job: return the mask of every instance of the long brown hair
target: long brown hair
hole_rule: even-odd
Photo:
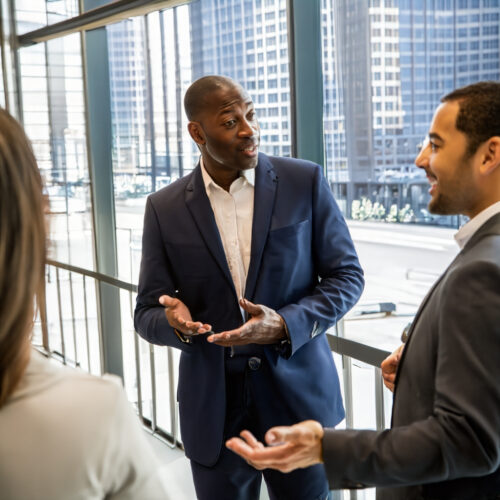
[[[46,254],[44,208],[41,176],[29,141],[19,123],[4,110],[0,108],[0,407],[3,406],[21,378],[29,358],[29,341],[34,312],[34,300],[44,292],[44,269]]]

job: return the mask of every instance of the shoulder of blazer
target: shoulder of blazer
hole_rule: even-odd
[[[464,254],[470,251],[484,238],[488,236],[500,236],[500,213],[493,216],[484,223],[472,236],[465,246],[461,253]],[[499,242],[500,245],[500,239]]]
[[[179,195],[183,194],[187,186],[189,185],[193,178],[200,169],[199,163],[190,173],[168,185],[153,193],[148,196],[148,197],[154,204],[163,202],[171,198],[175,198],[178,194]]]
[[[279,169],[292,167],[310,169],[315,170],[321,167],[317,164],[311,161],[307,160],[299,159],[288,157],[268,156],[264,154],[260,153],[259,156],[259,161],[263,163],[266,160],[271,163],[272,166]]]
[[[297,159],[288,157],[277,157],[260,154],[259,165],[263,167],[270,166],[278,178],[284,178],[282,177],[292,176],[300,178],[314,178],[318,173],[322,173],[322,166],[308,160]]]

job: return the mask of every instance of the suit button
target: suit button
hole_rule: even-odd
[[[261,365],[261,359],[257,357],[250,357],[248,361],[248,365],[251,370],[255,371],[259,369]]]

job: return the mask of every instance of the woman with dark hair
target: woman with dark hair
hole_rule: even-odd
[[[44,292],[44,269],[46,256],[45,205],[40,174],[29,142],[20,125],[5,111],[0,109],[0,496],[3,500],[56,499],[163,499],[168,498],[159,474],[159,466],[120,385],[111,380],[96,377],[52,363],[30,346],[31,333],[36,305]]]

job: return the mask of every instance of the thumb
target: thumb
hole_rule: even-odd
[[[251,315],[254,316],[259,314],[263,311],[261,305],[255,304],[251,302],[244,298],[243,298],[241,299],[240,300],[240,304],[243,309]]]
[[[275,427],[268,430],[265,436],[265,440],[268,445],[275,445],[283,443],[287,441],[291,434],[291,427],[280,426],[282,427]]]
[[[174,298],[168,295],[162,295],[159,299],[160,304],[164,306],[165,307],[171,307],[175,305],[177,299]]]

